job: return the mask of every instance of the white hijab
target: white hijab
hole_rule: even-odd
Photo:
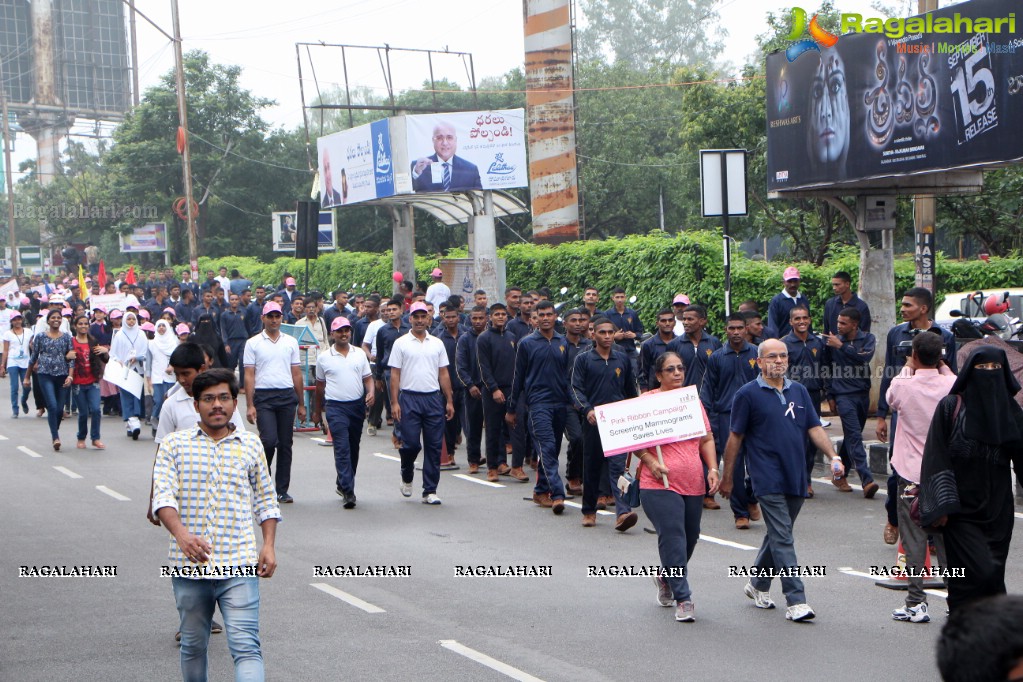
[[[165,320],[161,319],[156,322],[156,332],[154,338],[150,343],[150,350],[155,353],[158,352],[168,357],[176,349],[179,344],[179,340],[172,330],[169,323]]]
[[[137,316],[131,312],[126,312],[123,317],[123,322],[120,332],[113,339],[110,352],[113,357],[126,365],[133,356],[137,363],[141,363],[144,359],[148,348],[148,339],[137,323]]]

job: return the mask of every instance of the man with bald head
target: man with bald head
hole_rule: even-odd
[[[479,171],[476,165],[465,159],[455,155],[457,148],[457,138],[454,126],[448,122],[440,121],[434,127],[432,141],[435,153],[429,156],[419,158],[411,165],[414,192],[446,192],[482,189]]]
[[[808,479],[805,462],[804,445],[806,437],[830,457],[839,476],[845,472],[821,423],[806,387],[787,378],[788,348],[781,340],[769,339],[759,345],[757,362],[761,374],[740,388],[733,398],[729,436],[725,451],[720,493],[727,498],[733,490],[732,472],[741,447],[745,446],[745,463],[767,530],[753,568],[758,575],[745,586],[744,591],[757,608],[775,608],[769,594],[771,579],[763,574],[780,574],[787,605],[786,619],[796,621],[811,620],[816,614],[807,604],[794,546],[793,527],[807,493]]]

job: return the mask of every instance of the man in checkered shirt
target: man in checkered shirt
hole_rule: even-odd
[[[229,423],[237,405],[238,386],[233,372],[217,368],[203,373],[193,380],[193,398],[201,422],[194,428],[174,432],[162,441],[155,463],[153,511],[172,535],[168,564],[161,572],[171,577],[180,620],[182,676],[188,682],[207,679],[207,649],[214,606],[218,603],[223,614],[229,648],[235,664],[236,679],[264,680],[264,667],[258,630],[259,602],[258,577],[271,578],[276,568],[274,541],[280,510],[260,439],[255,434],[230,430]],[[252,519],[254,515],[262,530],[263,544],[257,555]]]

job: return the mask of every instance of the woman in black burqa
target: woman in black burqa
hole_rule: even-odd
[[[187,340],[205,345],[213,352],[214,367],[225,368],[230,364],[224,343],[211,316],[207,314],[199,315],[194,331]]]
[[[1010,463],[1014,464],[1018,477],[1023,467],[1023,410],[1012,398],[1021,388],[1011,373],[1004,350],[989,346],[978,346],[970,353],[949,394],[940,401],[932,420],[924,450],[921,474],[920,508],[922,525],[926,528],[940,529],[944,537],[949,568],[962,570],[963,575],[948,578],[948,603],[950,612],[967,602],[989,595],[1006,593],[1004,574],[1014,521],[1014,498]]]

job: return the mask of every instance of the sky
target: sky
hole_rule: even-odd
[[[418,0],[332,0],[326,3],[309,0],[264,0],[230,1],[179,0],[183,50],[201,49],[208,52],[214,62],[242,66],[241,84],[255,94],[278,102],[263,115],[273,125],[291,129],[303,123],[295,43],[327,43],[470,52],[477,82],[484,77],[501,75],[523,64],[522,0],[446,0],[441,3],[424,3]],[[718,0],[721,27],[728,31],[723,59],[738,67],[756,50],[755,36],[766,31],[766,12],[787,13],[793,0]],[[141,88],[143,92],[174,66],[172,42],[140,17],[137,30]],[[306,102],[315,98],[315,81],[321,89],[342,86],[341,52],[318,46],[301,49]],[[346,52],[349,82],[387,93],[376,49]],[[425,53],[402,54],[390,52],[394,89],[418,87],[429,75]],[[468,61],[449,54],[434,57],[434,77],[446,77],[468,87]],[[169,1],[137,3],[150,20],[172,34]],[[868,0],[839,0],[836,4],[840,11],[872,14]],[[35,155],[31,140],[23,136],[17,141],[15,161]],[[820,3],[803,2],[808,10]]]

